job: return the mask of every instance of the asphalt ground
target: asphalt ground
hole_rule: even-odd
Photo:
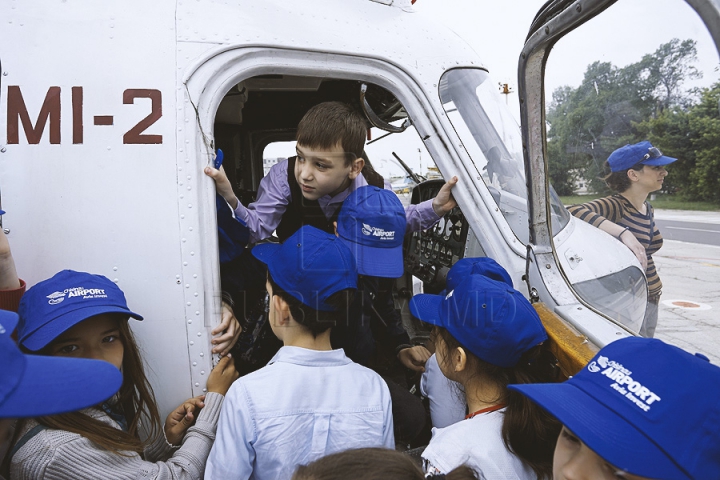
[[[674,231],[663,227],[661,222],[668,222],[666,226],[679,225],[679,222],[691,223],[694,230],[720,231],[720,212],[703,212],[656,210],[655,216],[664,238],[664,245],[653,257],[663,284],[663,292],[660,303],[658,326],[655,337],[678,346],[692,353],[699,352],[705,355],[716,365],[720,365],[720,246],[697,243],[706,240],[704,232],[682,231],[687,241],[671,240],[666,232]],[[720,237],[720,233],[708,235]]]

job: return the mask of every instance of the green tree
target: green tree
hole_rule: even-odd
[[[702,73],[697,70],[693,63],[697,61],[696,41],[690,39],[682,41],[676,38],[667,43],[663,44],[652,54],[645,55],[639,63],[639,77],[643,82],[643,86],[651,92],[651,96],[655,99],[659,113],[674,105],[687,106],[690,99],[687,91],[682,91],[681,87],[686,80],[702,78]]]
[[[572,193],[574,179],[583,178],[589,182],[591,190],[605,194],[606,188],[600,177],[605,175],[604,164],[609,154],[618,147],[644,139],[646,133],[638,129],[637,125],[649,119],[663,117],[669,130],[680,132],[680,126],[675,124],[677,119],[665,116],[665,112],[683,112],[691,106],[693,98],[691,94],[681,89],[687,79],[697,78],[701,75],[692,64],[696,61],[695,41],[675,39],[661,46],[652,54],[645,55],[640,61],[621,68],[616,67],[608,62],[594,62],[587,67],[582,83],[576,88],[566,86],[558,88],[553,94],[547,113],[549,170],[552,183],[560,194]],[[652,128],[661,128],[659,123]]]
[[[670,174],[667,178],[665,188],[671,191],[675,190],[685,198],[692,200],[702,200],[720,203],[720,112],[718,108],[720,100],[720,82],[707,89],[702,89],[699,103],[686,109],[676,107],[666,110],[655,118],[649,119],[636,125],[639,134],[647,138],[667,155],[678,158],[679,161],[668,167]]]

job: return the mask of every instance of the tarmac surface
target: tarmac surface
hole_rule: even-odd
[[[692,353],[699,352],[705,355],[716,365],[720,365],[720,246],[665,239],[663,246],[653,257],[663,284],[663,292],[660,303],[658,326],[655,337],[678,346]],[[708,230],[714,230],[716,225],[720,225],[720,212],[706,212],[667,210],[655,210],[656,220],[680,221],[709,224]],[[665,232],[660,228],[665,238]]]

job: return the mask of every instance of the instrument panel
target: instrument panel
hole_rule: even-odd
[[[468,224],[459,207],[455,207],[436,224],[427,230],[413,233],[406,238],[405,247],[405,271],[423,280],[426,293],[436,293],[444,288],[446,275],[452,265],[463,256],[468,230]],[[444,179],[427,181],[415,187],[412,196],[411,203],[416,204],[435,197],[444,183]]]

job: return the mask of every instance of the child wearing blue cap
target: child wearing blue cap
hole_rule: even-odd
[[[122,372],[122,385],[118,394],[106,402],[81,411],[37,418],[27,421],[18,429],[11,462],[11,479],[66,478],[94,480],[100,478],[201,478],[205,462],[212,443],[224,396],[237,374],[229,357],[223,358],[208,376],[207,395],[187,400],[168,416],[162,432],[158,411],[152,390],[144,372],[143,362],[128,323],[129,316],[142,321],[142,316],[129,310],[123,293],[116,284],[105,277],[88,273],[65,270],[29,289],[21,300],[19,312],[18,339],[21,346],[27,350],[57,357],[91,358],[106,361],[113,370]],[[108,382],[107,373],[96,372],[99,376],[87,378],[100,384]]]
[[[310,226],[303,226],[282,244],[259,244],[253,250],[253,255],[266,264],[268,269],[267,290],[270,297],[268,319],[272,331],[284,344],[267,366],[243,377],[231,387],[220,420],[216,441],[210,455],[205,473],[207,479],[271,479],[290,478],[296,467],[331,453],[349,448],[366,447],[394,447],[393,426],[389,391],[382,378],[374,372],[350,361],[341,350],[331,350],[330,328],[347,317],[352,295],[357,286],[357,271],[352,253],[337,237]]]
[[[700,480],[720,478],[720,369],[701,354],[693,355],[659,340],[629,337],[608,344],[575,376],[561,384],[511,385],[511,389],[517,390],[545,409],[564,425],[555,449],[553,465],[553,480],[594,479],[615,479]]]
[[[387,367],[386,362],[379,366],[375,359],[384,355],[381,350],[395,356],[402,366],[416,372],[422,372],[430,353],[423,345],[413,346],[395,304],[392,291],[394,280],[404,273],[403,246],[406,223],[404,207],[394,192],[373,186],[365,186],[353,191],[343,203],[337,218],[336,229],[337,236],[352,252],[358,267],[358,291],[351,307],[348,322],[333,329],[331,339],[334,348],[343,348],[349,358],[358,363],[381,371]],[[408,386],[395,383],[386,373],[382,375],[388,384],[392,398],[395,433],[396,440],[411,443],[423,429],[426,422],[426,412],[421,400],[409,392]]]
[[[366,163],[364,148],[368,125],[362,115],[350,105],[334,101],[321,103],[310,108],[300,121],[297,128],[297,155],[274,165],[260,183],[255,201],[246,207],[239,202],[223,168],[205,167],[205,173],[215,181],[217,190],[234,210],[236,217],[246,224],[250,232],[250,242],[255,243],[269,237],[276,231],[282,242],[303,225],[311,225],[329,233],[333,232],[332,219],[345,198],[354,190],[365,185],[384,186],[384,179]],[[408,223],[412,230],[429,228],[456,205],[451,192],[458,179],[454,177],[442,187],[435,199],[409,206],[407,210]]]
[[[657,325],[658,308],[662,287],[652,256],[663,246],[663,237],[655,224],[653,207],[646,200],[650,193],[662,189],[664,179],[668,173],[664,167],[678,159],[665,156],[647,140],[631,145],[626,145],[616,150],[608,157],[605,168],[611,171],[604,179],[609,188],[618,193],[582,204],[568,207],[569,211],[575,216],[615,237],[629,248],[635,255],[645,271],[648,284],[648,304],[639,334],[645,337],[653,337]]]
[[[481,479],[543,479],[549,477],[551,471],[552,447],[560,427],[550,415],[507,387],[511,383],[526,383],[553,380],[552,363],[544,356],[549,355],[540,344],[548,338],[538,315],[522,294],[505,283],[472,273],[445,295],[417,295],[411,299],[410,310],[417,318],[432,325],[438,365],[446,377],[462,385],[469,412],[466,419],[441,429],[434,428],[432,439],[422,455],[426,472],[430,474],[445,474],[463,463],[472,468]]]
[[[438,364],[437,356],[433,353],[425,364],[425,368],[419,385],[422,396],[428,399],[432,426],[436,428],[444,428],[461,420],[465,417],[467,406],[464,398],[461,394],[462,386],[444,376]],[[466,257],[457,261],[447,273],[445,290],[439,294],[444,295],[453,290],[463,281],[471,275],[478,274],[500,282],[506,283],[509,287],[513,287],[512,279],[506,270],[494,260],[488,257]]]
[[[18,322],[18,315],[8,311],[0,310],[0,390],[0,465],[4,466],[0,472],[0,480],[6,472],[5,457],[13,436],[15,419],[64,413],[77,410],[101,403],[117,392],[122,382],[122,376],[118,370],[109,363],[95,360],[73,359],[27,355],[21,352],[11,337]]]

